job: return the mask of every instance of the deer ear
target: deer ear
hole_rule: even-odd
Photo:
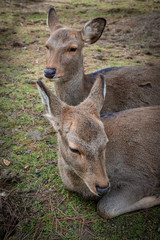
[[[91,21],[87,22],[81,32],[82,38],[85,41],[83,42],[89,43],[91,44],[96,42],[101,36],[103,32],[106,25],[106,20],[103,18],[96,18]]]
[[[44,106],[46,114],[45,115],[47,118],[51,123],[54,127],[56,131],[59,131],[60,129],[61,116],[62,110],[63,105],[64,105],[49,89],[39,80],[37,83],[37,87],[40,95],[41,97],[42,102]]]
[[[53,32],[59,28],[60,28],[62,27],[58,19],[58,17],[54,8],[50,8],[49,12],[48,13],[47,25],[48,25],[51,32]]]
[[[91,111],[96,109],[97,112],[98,110],[98,114],[99,114],[103,106],[105,100],[106,92],[106,82],[103,76],[104,75],[99,75],[96,80],[91,90],[89,95],[86,99],[82,104],[85,104],[83,105],[88,107],[87,108],[91,109]]]

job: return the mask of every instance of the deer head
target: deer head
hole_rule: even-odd
[[[48,25],[51,33],[49,38],[46,43],[47,53],[46,68],[43,74],[48,78],[53,78],[54,76],[54,81],[64,82],[69,80],[74,77],[83,77],[84,72],[83,67],[83,56],[82,51],[85,42],[91,44],[97,41],[100,37],[104,29],[107,21],[103,18],[97,18],[90,21],[85,24],[82,30],[78,30],[69,28],[64,28],[59,21],[56,13],[54,8],[50,8],[48,15]]]
[[[99,117],[101,108],[102,108],[105,97],[106,90],[105,86],[105,82],[101,75],[99,76],[92,88],[90,93],[86,100],[77,106],[73,107],[68,105],[60,100],[40,81],[36,82],[46,111],[45,117],[46,116],[56,130],[58,134],[59,149],[59,153],[63,159],[64,168],[72,170],[76,176],[82,180],[87,187],[90,192],[95,195],[101,195],[109,190],[109,181],[105,169],[105,152],[108,140],[104,128],[103,123],[101,122]],[[65,183],[65,179],[62,174],[62,179]]]

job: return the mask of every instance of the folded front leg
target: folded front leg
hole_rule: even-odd
[[[150,196],[144,197],[140,199],[138,196],[138,192],[131,191],[127,192],[129,191],[120,190],[122,191],[114,191],[107,194],[98,202],[97,210],[100,216],[101,216],[106,219],[114,218],[115,217],[123,214],[142,209],[153,207],[157,205],[160,205],[160,195]]]

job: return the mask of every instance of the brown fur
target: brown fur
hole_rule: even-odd
[[[100,76],[93,86],[91,92],[85,101],[79,105],[74,107],[68,105],[60,100],[46,88],[44,84],[37,82],[43,103],[46,107],[47,117],[58,133],[59,154],[58,163],[61,176],[65,186],[70,190],[77,192],[88,198],[98,198],[96,187],[105,188],[110,184],[111,186],[111,191],[105,195],[99,200],[98,207],[98,212],[102,217],[107,218],[115,217],[124,213],[154,206],[160,204],[160,110],[160,106],[137,108],[107,115],[100,119],[99,116],[104,100],[104,91],[105,85],[103,80]]]
[[[81,31],[69,28],[63,28],[60,24],[57,16],[54,10],[51,10],[48,19],[49,27],[51,31],[51,35],[46,44],[48,48],[47,53],[46,68],[56,68],[56,76],[53,78],[56,94],[59,98],[68,104],[73,106],[77,105],[85,99],[88,95],[97,76],[93,75],[84,75],[83,59],[83,55],[82,51],[85,43],[93,43],[98,40],[102,33],[105,25],[105,19],[99,18],[93,20],[87,23]],[[106,79],[107,91],[107,95],[101,113],[120,111],[126,109],[145,106],[160,105],[160,66],[130,66],[112,70],[109,72],[102,72]],[[71,47],[76,48],[75,52],[70,51]],[[88,26],[91,30],[89,35],[88,31]]]

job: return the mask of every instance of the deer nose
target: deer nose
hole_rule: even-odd
[[[102,188],[97,186],[96,189],[99,196],[101,196],[110,191],[110,183],[106,188]]]
[[[44,71],[44,76],[47,78],[53,78],[56,74],[56,69],[47,69],[47,67]]]

